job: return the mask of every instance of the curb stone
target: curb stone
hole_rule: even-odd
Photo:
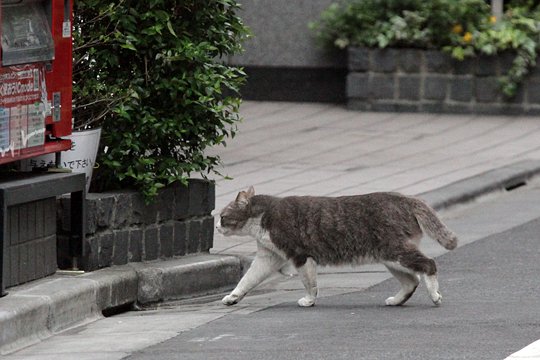
[[[56,275],[9,289],[10,294],[0,299],[0,354],[7,354],[40,341],[62,330],[101,318],[104,311],[113,311],[119,307],[207,295],[222,292],[233,287],[247,268],[251,259],[237,256],[200,254],[171,260],[115,266],[73,277]],[[417,195],[439,211],[455,205],[466,203],[493,192],[507,190],[525,184],[533,177],[540,174],[540,161],[529,160],[516,163],[456,182],[438,189]]]
[[[416,195],[423,199],[437,211],[450,208],[455,205],[470,202],[480,197],[494,192],[507,190],[526,185],[529,180],[540,173],[540,160],[525,160],[483,173],[448,185],[431,191]]]
[[[148,264],[131,263],[138,276],[138,291],[136,299],[139,304],[146,304],[176,299],[201,296],[224,291],[231,288],[242,276],[240,259],[233,256],[198,255],[195,262],[188,258],[181,258],[174,261],[165,261]]]
[[[233,256],[200,254],[171,260],[115,266],[76,276],[56,275],[9,289],[9,295],[0,299],[0,355],[8,354],[38,342],[68,328],[96,320],[102,317],[104,312],[113,312],[117,309],[136,304],[147,304],[153,302],[206,295],[227,290],[233,287],[242,275],[241,259]]]

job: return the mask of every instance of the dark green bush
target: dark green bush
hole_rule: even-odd
[[[309,24],[322,44],[344,48],[350,46],[383,47],[412,47],[428,49],[439,49],[449,53],[458,60],[483,54],[490,55],[505,52],[515,53],[513,64],[500,79],[501,91],[508,97],[514,96],[520,83],[536,63],[537,54],[540,48],[540,7],[537,1],[527,0],[507,1],[504,14],[499,20],[491,16],[490,8],[484,0],[434,0],[430,1],[418,0],[343,0],[333,4],[323,12],[319,21]]]
[[[114,3],[100,0],[87,0],[74,2],[75,23],[74,28],[74,118],[76,128],[102,126],[101,146],[103,150],[99,155],[98,183],[107,188],[135,187],[148,197],[155,195],[158,189],[175,181],[185,182],[191,173],[214,173],[220,158],[204,154],[207,147],[222,144],[226,138],[234,135],[235,125],[239,120],[238,109],[240,102],[237,92],[245,77],[241,69],[225,65],[222,58],[241,51],[241,42],[249,34],[237,14],[240,5],[234,0],[153,0],[145,1],[123,0]]]
[[[332,4],[321,16],[321,20],[311,25],[319,40],[324,44],[332,44],[341,48],[349,46],[388,47],[386,46],[400,47],[439,48],[452,43],[457,39],[451,29],[459,23],[463,31],[472,32],[485,23],[489,21],[490,10],[484,0],[435,0],[431,1],[415,0],[346,0]]]

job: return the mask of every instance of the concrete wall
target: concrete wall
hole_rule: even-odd
[[[344,52],[321,49],[316,43],[312,32],[308,27],[309,22],[318,19],[321,12],[331,4],[333,0],[247,0],[241,3],[243,8],[239,14],[253,33],[253,37],[244,44],[245,52],[241,55],[228,58],[231,64],[243,66],[248,74],[248,81],[241,94],[244,99],[339,102],[345,102],[345,87],[346,65]]]
[[[246,66],[295,67],[334,67],[341,68],[345,66],[342,54],[336,51],[332,52],[322,50],[315,44],[312,31],[308,30],[308,23],[317,19],[322,11],[336,0],[246,0],[241,2],[243,11],[239,14],[252,31],[254,36],[245,43],[245,54],[230,58],[231,63]]]

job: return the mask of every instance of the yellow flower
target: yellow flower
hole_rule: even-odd
[[[452,27],[452,32],[456,34],[461,34],[463,32],[463,28],[461,24],[457,24]]]
[[[489,21],[491,24],[495,24],[497,21],[497,17],[495,16],[490,16]]]
[[[463,40],[467,43],[470,43],[472,41],[473,37],[471,33],[470,32],[466,32],[463,36]]]

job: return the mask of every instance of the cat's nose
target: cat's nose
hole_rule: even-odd
[[[216,225],[216,231],[217,229],[218,233],[223,234],[225,233],[225,231],[221,226],[217,226],[220,224]]]

